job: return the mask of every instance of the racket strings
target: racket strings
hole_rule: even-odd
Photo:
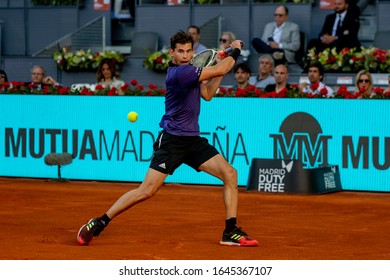
[[[192,65],[198,67],[203,67],[209,63],[213,58],[214,56],[214,52],[211,50],[207,51],[205,51],[197,54],[193,59],[192,61]]]

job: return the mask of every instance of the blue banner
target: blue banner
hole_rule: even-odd
[[[252,158],[273,159],[271,158],[300,159],[306,169],[330,165],[339,165],[343,190],[390,191],[390,110],[390,101],[384,100],[293,99],[250,98],[215,98],[210,102],[202,102],[200,121],[201,132],[239,172],[239,185],[243,186],[247,184],[250,166]],[[73,154],[73,163],[62,168],[62,176],[69,179],[121,181],[141,182],[146,174],[152,154],[152,145],[160,130],[159,123],[164,111],[164,97],[53,96],[21,95],[0,95],[1,108],[0,141],[0,176],[46,178],[56,177],[56,167],[46,165],[43,160],[46,154],[67,152]],[[199,173],[186,166],[182,166],[165,182],[221,185],[221,181],[205,173]],[[139,117],[137,122],[132,123],[127,120],[127,114],[131,111],[136,111]]]

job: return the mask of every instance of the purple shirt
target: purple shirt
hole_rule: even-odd
[[[171,134],[181,136],[199,136],[199,125],[198,121],[200,110],[200,84],[198,80],[202,70],[202,68],[195,67],[191,65],[187,65],[177,66],[171,63],[167,71],[166,84],[165,113],[161,120],[160,125],[165,131]]]

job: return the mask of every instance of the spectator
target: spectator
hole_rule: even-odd
[[[329,98],[334,96],[334,92],[332,88],[322,83],[324,75],[324,70],[321,64],[319,63],[314,63],[309,66],[308,73],[308,77],[309,83],[301,83],[299,86],[300,91],[307,94],[314,95],[321,95]]]
[[[355,94],[357,97],[357,99],[370,98],[371,98],[376,95],[373,88],[373,81],[372,76],[370,72],[366,70],[362,70],[357,73],[357,74],[355,78],[355,84],[356,90]]]
[[[276,66],[274,70],[273,75],[275,79],[275,84],[270,84],[265,87],[265,92],[274,92],[278,93],[282,91],[283,90],[288,90],[290,86],[287,82],[288,78],[288,69],[286,65],[281,64]]]
[[[233,73],[234,71],[234,76],[236,83],[233,87],[233,90],[242,89],[243,89],[247,88],[249,84],[249,80],[251,73],[250,69],[248,65],[244,63],[238,63],[234,68]]]
[[[236,38],[235,34],[229,31],[225,31],[224,33],[223,31],[219,40],[220,46],[219,44],[219,49],[221,50],[225,50],[230,47],[230,45]]]
[[[46,72],[44,67],[40,65],[34,65],[31,69],[31,80],[30,82],[26,82],[25,85],[36,90],[41,90],[46,86],[58,86],[59,84],[50,76],[46,76]]]
[[[195,25],[192,25],[187,28],[187,32],[192,36],[194,42],[193,46],[194,50],[195,55],[196,54],[206,49],[207,49],[207,47],[199,43],[200,33],[200,29],[199,27]]]
[[[386,93],[390,93],[390,74],[388,77],[388,87],[383,91]]]
[[[115,65],[115,61],[111,59],[105,58],[106,59],[102,59],[99,65],[97,72],[97,86],[100,85],[104,88],[108,88],[111,89],[115,88],[116,92],[116,94],[120,95],[124,94],[121,88],[124,84],[124,81],[120,80],[120,78]]]
[[[334,0],[335,7],[334,9],[334,13],[327,16],[324,23],[321,31],[319,35],[319,39],[314,39],[309,42],[308,49],[315,47],[317,52],[322,51],[327,48],[332,48],[336,47],[338,52],[344,48],[360,48],[360,43],[358,39],[358,34],[360,25],[359,18],[353,11],[348,9],[349,6],[348,1],[350,0]]]
[[[8,78],[6,73],[5,71],[0,69],[0,87],[3,87],[4,85],[4,83],[8,82]]]
[[[253,46],[258,53],[271,53],[275,61],[275,65],[287,62],[290,63],[295,63],[295,53],[300,49],[300,33],[299,26],[295,23],[288,21],[288,7],[281,5],[276,8],[274,14],[274,22],[267,23],[264,28],[262,38],[253,38],[252,43]]]
[[[272,74],[273,69],[274,65],[274,61],[270,54],[265,54],[261,56],[260,56],[259,60],[258,71],[258,75],[254,76],[251,76],[249,80],[249,84],[256,86],[258,88],[264,89],[268,84],[275,84],[275,80]]]

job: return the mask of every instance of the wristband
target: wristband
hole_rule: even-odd
[[[228,55],[230,56],[236,61],[240,55],[241,54],[241,50],[237,48],[234,48],[230,54]]]

